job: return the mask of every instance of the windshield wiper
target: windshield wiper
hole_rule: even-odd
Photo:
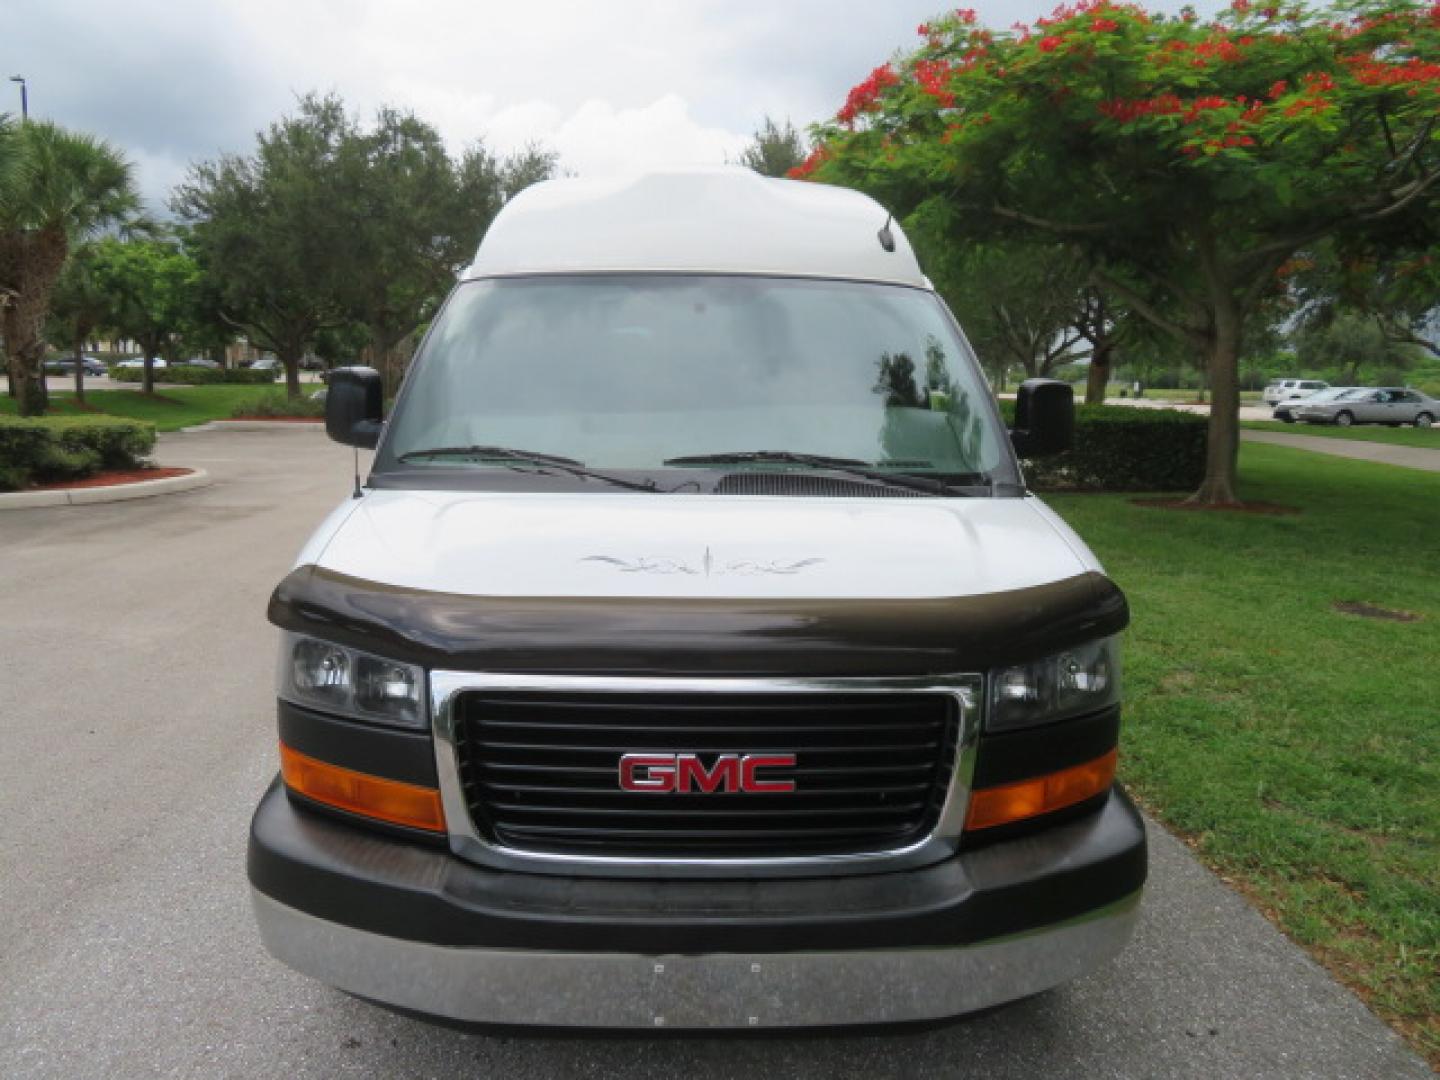
[[[397,460],[403,463],[422,458],[453,457],[465,457],[502,462],[512,468],[526,464],[546,467],[578,477],[596,479],[621,487],[637,491],[654,492],[659,490],[653,481],[634,481],[605,472],[589,468],[576,459],[548,453],[491,445],[471,445],[467,446],[441,447],[410,451],[398,455]]]
[[[831,470],[895,486],[942,496],[973,493],[961,488],[957,489],[943,481],[906,473],[891,472],[872,467],[860,459],[786,451],[740,451],[682,456],[665,460],[662,464],[669,466],[738,464],[756,462],[792,463]],[[976,483],[988,484],[988,480],[976,474]]]

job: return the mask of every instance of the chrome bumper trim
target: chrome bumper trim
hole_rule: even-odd
[[[1117,955],[1126,944],[1138,915],[1140,892],[1074,920],[964,947],[767,954],[647,955],[450,948],[383,936],[316,918],[252,890],[254,910],[264,944],[277,959],[305,974],[350,993],[382,1003],[463,1022],[550,1027],[724,1029],[851,1025],[935,1019],[978,1010],[1037,993],[1083,974]]]
[[[429,676],[431,713],[440,789],[452,853],[469,861],[495,868],[576,876],[653,877],[659,869],[666,877],[807,876],[820,872],[857,872],[908,869],[940,861],[956,853],[968,804],[979,733],[983,676],[976,674],[914,678],[781,677],[737,678],[568,676],[436,671]],[[455,706],[459,695],[470,690],[603,693],[685,692],[706,693],[888,693],[943,694],[955,699],[958,727],[956,754],[943,807],[931,834],[901,849],[848,854],[783,857],[713,858],[609,857],[545,853],[501,846],[477,833],[461,786],[455,746]]]

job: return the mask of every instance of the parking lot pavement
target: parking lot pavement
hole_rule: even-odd
[[[402,1018],[329,990],[283,968],[264,954],[250,919],[243,862],[248,814],[276,768],[271,677],[275,636],[263,618],[266,597],[315,523],[348,490],[350,453],[311,431],[190,433],[161,439],[162,463],[203,465],[217,480],[210,489],[134,502],[17,512],[0,519],[0,1010],[0,1077],[665,1076],[984,1077],[1425,1077],[1432,1074],[1383,1024],[1164,833],[1152,830],[1152,879],[1136,941],[1115,964],[1068,987],[992,1013],[925,1030],[752,1038],[550,1037],[462,1033]]]

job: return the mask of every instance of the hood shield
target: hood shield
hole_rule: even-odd
[[[1090,571],[1043,585],[962,597],[886,599],[579,597],[522,597],[465,595],[380,584],[306,564],[292,571],[273,592],[267,615],[274,625],[436,669],[524,673],[635,675],[939,676],[1031,660],[1124,629],[1129,620],[1128,604],[1118,587],[1101,573]]]

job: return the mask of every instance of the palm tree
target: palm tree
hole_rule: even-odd
[[[128,161],[107,142],[85,134],[70,132],[52,123],[31,121],[9,130],[0,142],[0,162],[11,159],[0,172],[0,302],[8,372],[20,415],[39,415],[48,403],[43,373],[44,325],[51,294],[72,246],[107,229],[128,224],[138,215],[140,203]]]

